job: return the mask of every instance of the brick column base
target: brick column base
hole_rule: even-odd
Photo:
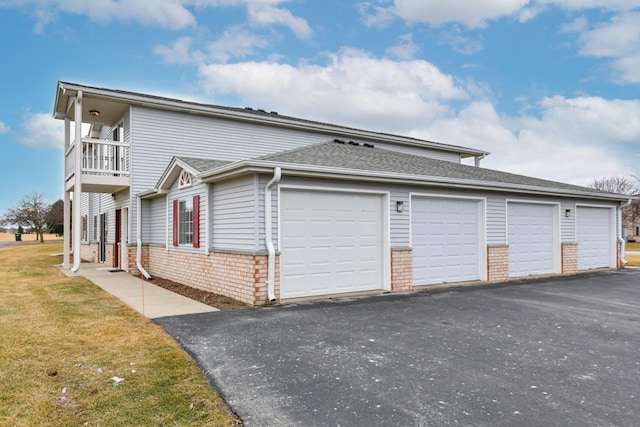
[[[562,269],[562,275],[570,275],[578,273],[578,244],[574,242],[569,243],[562,243],[561,247]]]
[[[509,247],[506,245],[487,245],[487,278],[489,282],[506,281],[509,277]]]
[[[391,250],[391,289],[393,292],[408,291],[413,289],[412,260],[412,248],[395,248]]]

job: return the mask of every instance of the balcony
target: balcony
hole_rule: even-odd
[[[130,186],[130,151],[128,143],[89,138],[83,138],[81,146],[82,152],[81,159],[81,191],[97,193],[115,193]],[[66,191],[72,191],[75,185],[76,161],[76,145],[75,141],[70,146],[65,154],[65,185]]]

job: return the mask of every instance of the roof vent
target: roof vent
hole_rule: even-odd
[[[357,142],[352,141],[348,141],[349,146],[350,145],[358,146],[361,145]]]
[[[253,111],[253,108],[249,107],[245,107],[245,109],[249,111]]]
[[[263,109],[258,109],[257,111],[261,113],[265,113],[267,112]]]
[[[278,115],[278,112],[276,111],[271,111],[270,114],[274,115]]]
[[[363,143],[362,146],[370,148],[374,148],[374,145],[372,144],[367,143]]]
[[[345,141],[341,140],[336,138],[336,139],[333,140],[334,143],[345,144]]]

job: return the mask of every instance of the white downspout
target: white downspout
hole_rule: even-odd
[[[280,181],[281,177],[281,167],[276,167],[274,171],[274,176],[265,186],[265,240],[268,256],[267,287],[267,294],[269,301],[273,302],[276,301],[275,292],[275,250],[272,238],[272,204],[271,187]]]
[[[618,228],[619,232],[618,239],[621,244],[621,248],[620,259],[623,266],[628,263],[624,257],[626,248],[626,243],[622,235],[623,224],[622,223],[622,209],[630,205],[632,201],[631,199],[628,199],[626,203],[620,205],[618,209]]]
[[[73,253],[73,265],[71,272],[75,273],[80,269],[81,261],[81,241],[82,237],[81,218],[81,189],[82,183],[81,179],[82,169],[82,99],[83,95],[82,91],[78,91],[76,96],[75,105],[75,115],[74,119],[75,131],[75,149],[74,153],[75,159],[74,186],[74,191],[72,208],[73,218],[73,231],[72,235]]]
[[[137,242],[136,261],[136,266],[142,275],[147,279],[151,278],[150,274],[146,271],[142,265],[141,258],[142,247],[141,236],[141,219],[142,215],[141,208],[142,204],[140,195],[138,193],[137,198],[136,226],[136,238]]]

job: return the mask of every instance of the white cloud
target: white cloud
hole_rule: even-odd
[[[10,130],[10,129],[5,123],[0,121],[0,134],[8,133]]]
[[[456,52],[467,55],[471,55],[481,51],[484,47],[481,36],[477,35],[476,38],[472,38],[463,36],[462,32],[458,26],[454,24],[452,30],[440,33],[439,38],[439,43],[441,44],[448,45]]]
[[[249,4],[248,9],[250,22],[255,25],[267,27],[276,24],[283,25],[287,27],[299,38],[305,39],[310,37],[313,32],[305,19],[293,15],[289,10],[275,7],[270,5],[257,2]]]
[[[174,64],[201,64],[208,61],[225,62],[232,58],[242,58],[254,53],[255,48],[260,48],[265,47],[269,44],[265,38],[251,33],[240,27],[232,27],[224,32],[221,37],[207,44],[204,51],[193,48],[194,40],[189,37],[182,37],[174,41],[170,46],[162,45],[158,45],[153,48],[154,53],[162,57],[165,63]]]
[[[516,117],[500,116],[489,101],[474,101],[462,108],[455,117],[444,117],[414,132],[416,136],[488,150],[493,153],[482,163],[484,167],[500,169],[520,174],[584,185],[596,178],[633,172],[633,165],[640,161],[640,154],[635,146],[640,138],[640,101],[608,100],[596,97],[565,98],[560,96],[541,99],[537,105],[537,115],[524,114]]]
[[[445,1],[439,0],[395,0],[393,10],[396,14],[409,23],[421,22],[436,26],[452,22],[458,22],[469,28],[475,28],[484,27],[489,20],[497,19],[504,16],[515,15],[521,11],[529,2],[529,0],[449,0]]]
[[[197,63],[203,60],[204,56],[205,55],[198,51],[192,51],[191,47],[192,45],[193,39],[189,37],[182,37],[173,42],[171,46],[161,45],[154,46],[153,52],[162,57],[165,63],[172,64],[176,64]]]
[[[22,135],[19,139],[21,143],[31,147],[64,149],[64,121],[53,119],[49,113],[33,113],[28,116],[22,124]]]
[[[419,48],[414,42],[411,34],[404,34],[398,38],[398,42],[393,46],[386,49],[386,54],[401,59],[406,60],[413,59]]]
[[[54,20],[58,13],[84,15],[94,22],[109,22],[115,20],[125,22],[133,21],[146,25],[176,30],[197,26],[196,18],[190,8],[202,9],[212,7],[235,7],[246,6],[250,22],[259,26],[283,25],[289,27],[297,37],[306,38],[311,36],[312,30],[305,19],[295,16],[288,10],[277,6],[290,0],[130,0],[95,0],[91,1],[81,0],[4,0],[0,6],[22,8],[34,7],[35,11],[32,15],[36,22],[34,30],[37,34],[44,31],[45,26]]]
[[[392,7],[376,5],[368,2],[363,2],[356,5],[359,14],[365,26],[383,28],[387,26],[395,17]]]
[[[368,127],[375,122],[375,128],[383,126],[388,130],[400,132],[415,123],[427,121],[448,113],[450,108],[445,102],[468,99],[468,95],[463,87],[457,84],[452,77],[442,73],[433,65],[423,60],[397,61],[375,58],[362,51],[351,49],[344,49],[337,53],[328,55],[328,62],[323,65],[301,63],[296,66],[271,62],[246,62],[230,64],[213,64],[200,66],[201,83],[207,93],[215,95],[232,94],[238,96],[245,105],[262,107],[283,112],[294,112],[299,116],[339,123]]]
[[[243,105],[278,111],[283,114],[378,131],[407,135],[434,141],[478,148],[493,152],[484,162],[483,166],[532,176],[584,185],[602,176],[638,173],[634,166],[640,163],[640,151],[636,148],[640,137],[640,101],[613,100],[587,96],[569,98],[558,96],[538,98],[527,111],[515,116],[500,114],[488,97],[492,92],[481,82],[461,82],[425,61],[380,59],[358,50],[346,49],[328,56],[327,63],[290,65],[271,62],[246,62],[204,65],[200,67],[201,82],[206,93],[213,95],[235,95]]]
[[[250,55],[254,52],[254,48],[258,47],[260,48],[265,47],[269,44],[265,38],[251,33],[244,29],[239,27],[233,27],[225,31],[220,38],[208,44],[207,49],[211,57],[218,61],[225,62],[232,58],[241,58]]]
[[[26,7],[33,5],[38,9],[34,16],[36,20],[35,32],[43,31],[44,27],[51,21],[57,12],[71,14],[85,15],[95,22],[108,22],[113,20],[124,21],[135,21],[147,25],[154,25],[175,30],[195,26],[196,20],[192,13],[185,7],[184,2],[173,0],[156,0],[152,2],[144,0],[97,0],[93,1],[77,0],[12,0],[4,3],[16,7]]]
[[[631,12],[624,14],[616,15],[608,22],[597,25],[593,28],[582,31],[579,37],[580,53],[585,56],[605,58],[611,59],[611,66],[616,74],[615,78],[622,83],[640,83],[640,30],[640,12]]]

